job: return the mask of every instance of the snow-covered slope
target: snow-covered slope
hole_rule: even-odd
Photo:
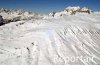
[[[90,13],[92,14],[85,14],[67,15],[63,15],[65,16],[51,18],[38,20],[21,21],[15,22],[10,23],[3,26],[0,26],[0,65],[99,65],[100,63],[100,19],[100,14],[94,13]],[[71,61],[71,58],[75,58],[76,59],[78,57],[83,57],[83,59],[79,59],[76,61]],[[87,57],[91,58],[93,60],[89,60],[89,62],[86,61]]]

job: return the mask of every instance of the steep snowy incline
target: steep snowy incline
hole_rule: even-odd
[[[39,20],[33,21],[34,20],[24,21],[13,22],[0,27],[0,65],[99,65],[100,63],[100,19],[100,14],[97,14],[94,13],[90,14],[86,14],[68,15],[62,16],[62,17]],[[76,59],[78,57],[84,57],[84,59],[79,59],[76,61],[72,60],[71,57],[75,58]],[[92,58],[88,62],[86,61],[87,57]]]

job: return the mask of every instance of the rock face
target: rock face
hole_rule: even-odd
[[[4,24],[4,21],[1,15],[0,16],[0,26]]]
[[[93,11],[87,7],[84,7],[82,8],[78,6],[72,6],[74,7],[68,6],[70,7],[65,8],[64,11],[58,12],[53,12],[48,15],[52,17],[57,17],[65,15],[74,15],[78,13],[82,13],[91,14]]]
[[[0,14],[0,26],[8,23],[13,22],[20,21],[20,16],[18,17],[16,17],[12,19],[3,19],[3,18]]]
[[[67,7],[64,11],[66,12],[70,12],[71,15],[78,13],[86,13],[90,14],[91,12],[91,10],[87,7],[80,8],[79,6],[73,7],[69,7],[71,6]]]

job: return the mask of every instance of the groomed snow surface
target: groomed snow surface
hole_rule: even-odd
[[[100,65],[100,14],[98,13],[93,13],[89,14],[83,14],[69,15],[65,15],[58,17],[48,17],[43,19],[37,20],[20,21],[16,22],[12,22],[8,24],[1,26],[0,27],[0,65]],[[89,61],[86,60],[90,57]],[[81,59],[79,59],[77,61],[77,57]]]

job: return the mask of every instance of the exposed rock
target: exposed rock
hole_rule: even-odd
[[[92,10],[86,7],[81,8],[78,6],[74,7],[68,7],[63,11],[68,12],[70,12],[71,15],[73,15],[77,13],[86,13],[90,14],[92,11]]]
[[[4,21],[1,15],[0,16],[0,26],[4,24]]]
[[[53,12],[48,15],[54,17],[56,13],[57,12]]]

